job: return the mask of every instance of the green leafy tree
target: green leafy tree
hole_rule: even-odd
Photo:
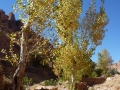
[[[112,64],[113,61],[109,53],[106,49],[104,49],[100,52],[102,53],[98,53],[98,60],[97,64],[99,68],[103,70],[103,74],[106,74],[108,70],[107,67],[108,65]]]

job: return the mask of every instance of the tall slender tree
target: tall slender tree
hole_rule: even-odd
[[[20,43],[21,43],[20,48],[21,46],[20,53],[20,57],[18,65],[18,67],[15,72],[13,78],[13,89],[16,90],[20,90],[20,89],[22,78],[23,77],[26,65],[26,63],[29,59],[30,54],[34,51],[32,50],[39,46],[40,42],[39,44],[39,35],[47,26],[50,19],[50,15],[52,10],[52,5],[54,1],[55,0],[48,0],[44,1],[40,0],[16,0],[17,2],[13,7],[13,8],[19,15],[19,16],[23,23],[24,24],[22,28],[21,33],[22,33]],[[31,39],[34,39],[30,41],[36,41],[30,50],[28,47],[29,43],[28,39],[29,37],[29,33],[32,31],[36,33],[36,35]]]
[[[80,80],[83,75],[89,75],[90,77],[91,73],[93,64],[90,58],[94,53],[94,49],[95,51],[96,47],[102,44],[102,41],[105,35],[105,31],[107,30],[104,30],[105,26],[107,25],[109,20],[106,13],[105,12],[103,2],[98,13],[95,6],[95,0],[92,0],[92,3],[91,3],[89,8],[85,14],[85,17],[83,18],[80,17],[80,15],[82,11],[81,9],[82,5],[82,1],[78,0],[72,1],[74,0],[70,0],[65,2],[62,0],[63,1],[59,1],[57,7],[55,14],[55,25],[59,36],[63,42],[63,46],[58,49],[55,53],[57,56],[55,61],[54,59],[54,70],[57,76],[63,75],[61,76],[66,80],[71,81],[74,85],[75,81]],[[75,5],[77,6],[74,6]]]
[[[104,49],[99,53],[98,54],[98,60],[97,64],[99,68],[103,70],[103,74],[106,74],[107,72],[107,66],[111,64],[112,64],[113,61],[109,53],[106,49]]]

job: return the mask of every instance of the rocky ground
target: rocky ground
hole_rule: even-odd
[[[115,76],[110,77],[109,76],[103,84],[94,85],[94,86],[89,88],[89,90],[120,90],[120,75],[116,74]]]
[[[108,77],[105,82],[101,84],[93,85],[93,86],[88,88],[88,89],[89,90],[120,90],[120,75],[117,74],[111,77]],[[68,86],[68,82],[65,82],[61,84],[57,84],[59,85],[52,87],[54,86],[49,86],[49,88],[59,88],[57,89],[50,89],[53,90],[69,90],[67,84]],[[35,84],[29,87],[30,90],[40,90],[41,87],[45,87],[40,83],[36,84]],[[87,90],[87,89],[81,89],[83,90]],[[81,90],[80,88],[79,90]]]
[[[29,86],[29,90],[40,90],[41,87],[46,88],[54,88],[52,89],[50,90],[69,90],[68,87],[68,82],[59,83],[58,85],[54,86],[44,86],[44,80],[52,78],[55,78],[54,74],[49,69],[45,69],[41,68],[40,69],[35,67],[28,67],[30,68],[26,69],[26,73],[24,74],[27,74],[29,78],[33,78],[33,82],[34,82],[33,84]],[[106,78],[105,82],[101,84],[97,84],[90,87],[89,86],[88,90],[120,90],[120,75],[117,74],[111,77]],[[3,75],[2,74],[1,72],[1,77],[4,76],[3,77],[4,82],[11,82],[9,73],[7,72],[14,72],[14,69],[10,69],[9,63],[7,63],[3,62],[2,65],[4,65],[3,68],[4,69],[0,71],[3,72],[5,74],[7,75],[5,76]],[[1,83],[2,77],[0,80]],[[7,64],[7,68],[5,68],[6,66]],[[87,90],[87,89],[83,89],[83,90]],[[80,90],[82,89],[77,89]],[[8,67],[9,65],[9,69]]]

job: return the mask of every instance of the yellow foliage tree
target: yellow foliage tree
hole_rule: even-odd
[[[89,71],[89,68],[85,66],[88,64],[89,67],[90,57],[91,57],[96,46],[98,46],[103,38],[105,33],[103,29],[106,24],[107,20],[106,21],[107,17],[104,11],[104,9],[102,6],[100,13],[96,13],[92,7],[94,4],[91,5],[89,11],[91,12],[82,19],[81,23],[80,24],[78,20],[80,15],[82,11],[81,6],[82,8],[82,0],[16,0],[17,2],[13,7],[13,8],[19,15],[19,16],[23,23],[23,26],[21,32],[22,33],[20,41],[20,47],[21,47],[19,63],[18,62],[18,67],[15,72],[13,78],[13,82],[14,90],[20,90],[20,87],[23,75],[25,70],[26,64],[26,63],[29,59],[29,55],[33,52],[36,47],[40,45],[39,41],[39,37],[40,33],[44,31],[46,27],[51,27],[51,22],[49,21],[54,20],[55,27],[58,35],[61,40],[63,41],[64,47],[60,48],[60,52],[58,51],[61,54],[56,58],[55,62],[54,62],[57,68],[64,71],[63,74],[66,79],[69,79],[71,75],[74,79],[73,82],[81,77],[79,74],[86,74],[86,72]],[[28,41],[29,34],[32,30],[36,34],[32,40]],[[34,39],[34,43],[35,42],[32,48],[30,49],[28,48],[29,44],[29,42],[33,42]],[[91,13],[96,16],[91,18]],[[64,64],[64,68],[60,65]],[[55,70],[55,73],[59,74],[58,70],[57,73]],[[91,47],[88,45],[92,44]],[[90,20],[88,19],[92,20],[94,21],[88,21]],[[58,64],[61,66],[57,66]],[[68,65],[67,63],[68,60]]]
[[[18,67],[15,72],[13,78],[13,90],[20,90],[20,89],[22,78],[23,77],[26,65],[27,64],[25,63],[29,61],[29,57],[31,53],[35,52],[36,48],[38,48],[40,44],[39,36],[42,31],[43,33],[43,31],[46,27],[50,26],[49,20],[51,19],[52,9],[53,4],[54,0],[44,0],[46,1],[40,0],[16,0],[17,2],[14,6],[13,4],[13,8],[19,15],[19,16],[23,23],[23,26],[21,32],[22,34],[20,40],[20,47],[21,47],[19,63],[18,62]],[[33,44],[31,48],[28,48],[30,44],[31,41],[32,43]],[[32,36],[31,40],[28,40],[29,36],[30,37]],[[32,35],[34,34],[31,34],[31,31],[36,34]]]
[[[104,10],[103,4],[101,5],[99,14],[96,12],[95,1],[96,0],[92,0],[92,3],[86,13],[84,18],[80,18],[80,15],[82,11],[81,9],[82,5],[82,1],[80,0],[69,0],[63,1],[65,0],[60,0],[57,5],[55,10],[55,24],[58,35],[62,41],[63,46],[61,46],[57,51],[56,49],[53,53],[56,55],[56,59],[54,61],[54,71],[56,75],[61,76],[66,80],[68,80],[74,85],[75,82],[79,80],[80,80],[83,75],[87,75],[90,76],[92,72],[93,63],[90,58],[94,54],[94,50],[95,50],[97,46],[101,44],[103,39],[105,35],[105,31],[104,28],[107,24],[108,22],[108,18]],[[82,20],[79,20],[80,19]]]

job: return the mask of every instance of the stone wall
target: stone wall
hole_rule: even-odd
[[[88,90],[87,85],[87,83],[85,82],[78,82],[76,83],[75,84],[75,90]]]
[[[88,90],[88,87],[91,86],[98,84],[104,83],[106,79],[107,78],[100,77],[98,78],[81,78],[83,79],[79,82],[75,83],[75,90]]]
[[[83,79],[79,82],[86,82],[88,86],[92,86],[96,84],[100,84],[105,82],[106,78],[102,77],[98,77],[100,78],[81,78]]]

